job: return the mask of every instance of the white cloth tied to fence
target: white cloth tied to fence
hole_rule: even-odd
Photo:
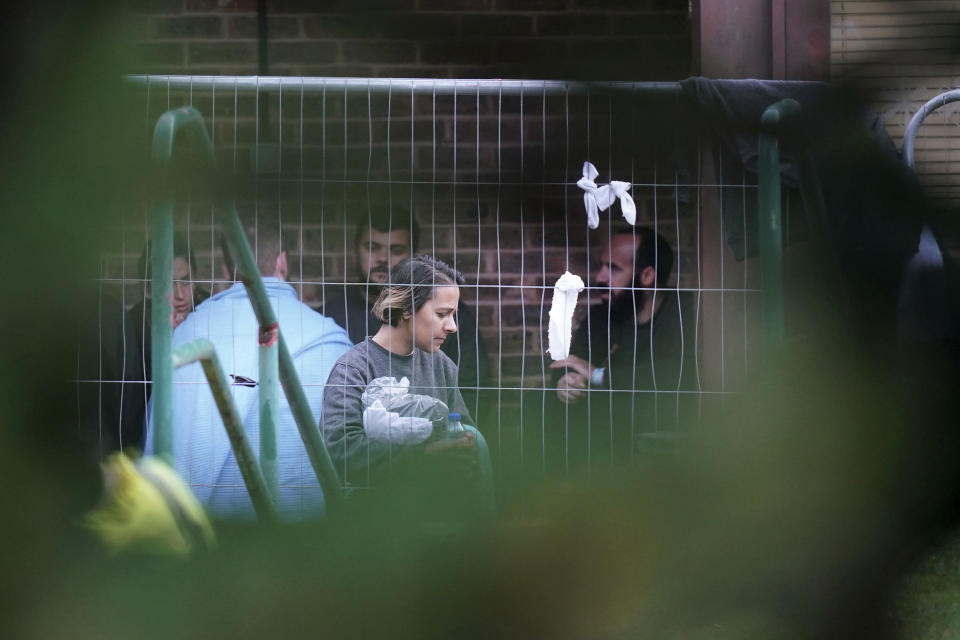
[[[584,282],[580,277],[567,271],[555,283],[552,303],[549,314],[548,333],[548,351],[553,360],[561,360],[567,358],[569,354],[572,332],[572,320],[579,293],[584,287]]]
[[[404,445],[413,445],[421,443],[432,435],[436,427],[440,429],[445,428],[448,408],[444,402],[427,395],[409,393],[409,379],[403,376],[399,381],[394,377],[380,377],[371,381],[361,396],[363,410],[363,426],[369,439]]]
[[[612,181],[607,185],[599,186],[594,182],[599,173],[595,166],[587,160],[583,165],[583,177],[576,183],[584,192],[584,200],[587,216],[588,227],[595,230],[599,224],[599,211],[604,211],[611,207],[614,201],[619,198],[622,215],[630,225],[635,225],[636,217],[636,207],[629,190],[631,183],[620,181]]]

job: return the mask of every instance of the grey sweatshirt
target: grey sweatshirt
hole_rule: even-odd
[[[450,409],[461,413],[463,422],[474,425],[458,388],[458,374],[456,365],[441,351],[428,353],[417,348],[409,355],[395,355],[368,337],[341,356],[333,368],[325,385],[320,426],[328,451],[345,486],[369,486],[388,463],[417,450],[422,452],[424,444],[406,446],[368,439],[363,426],[361,395],[371,381],[388,375],[397,378],[407,377],[410,382],[409,393],[428,395],[442,400]]]

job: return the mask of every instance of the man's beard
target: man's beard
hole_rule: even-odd
[[[652,292],[640,290],[636,291],[627,290],[618,292],[611,292],[611,297],[606,303],[609,307],[610,314],[611,318],[630,317],[634,317],[643,307],[647,296],[652,294]]]

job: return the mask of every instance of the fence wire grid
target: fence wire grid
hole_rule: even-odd
[[[145,155],[158,117],[168,110],[189,103],[204,115],[220,167],[233,173],[238,211],[252,229],[277,227],[288,262],[288,281],[302,302],[323,313],[326,301],[368,281],[357,261],[356,232],[380,214],[401,220],[408,211],[420,228],[418,251],[430,254],[462,272],[461,298],[473,319],[447,340],[456,342],[462,392],[474,422],[487,439],[500,474],[591,469],[632,463],[662,435],[700,428],[704,409],[743,389],[760,346],[760,273],[755,264],[756,179],[724,156],[712,133],[669,84],[608,86],[550,82],[278,79],[139,77],[129,88],[141,99]],[[598,184],[627,180],[637,208],[636,224],[662,235],[674,253],[669,280],[661,286],[625,286],[634,309],[650,296],[675,302],[680,372],[668,385],[656,372],[665,365],[651,350],[663,328],[657,318],[617,338],[633,352],[633,379],[587,389],[577,404],[559,403],[557,376],[547,352],[547,326],[554,282],[567,270],[582,277],[587,286],[580,296],[573,327],[587,326],[587,359],[599,365],[619,348],[611,328],[616,309],[600,298],[618,293],[596,281],[605,254],[624,225],[618,202],[601,214],[600,228],[588,230],[582,190],[576,184],[586,160],[599,169]],[[149,396],[149,281],[142,262],[149,243],[149,207],[146,200],[125,213],[115,249],[100,257],[97,289],[100,295],[97,336],[78,352],[76,385],[80,428],[98,452],[142,444],[142,415]],[[177,208],[176,227],[194,260],[175,263],[175,282],[192,307],[233,284],[225,275],[212,203],[189,198]],[[210,485],[211,478],[188,477],[192,486]],[[787,197],[787,233],[795,233]]]

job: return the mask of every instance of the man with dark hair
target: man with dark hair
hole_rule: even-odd
[[[220,517],[253,517],[253,508],[211,392],[199,362],[175,370],[173,396],[173,456],[175,468],[190,485],[200,501]],[[279,230],[261,222],[253,233],[247,232],[267,293],[315,419],[319,422],[324,384],[336,360],[352,346],[342,327],[300,302],[293,287],[287,283],[287,256]],[[214,345],[224,371],[233,382],[232,396],[256,455],[259,450],[259,327],[244,285],[238,282],[199,305],[173,332],[173,349],[199,338],[207,339]],[[278,492],[275,502],[280,516],[288,520],[323,514],[324,498],[284,393],[280,392],[277,399],[277,464]],[[236,278],[234,260],[224,248],[223,276],[230,281]],[[147,453],[152,453],[152,405],[148,408]]]
[[[150,281],[152,276],[148,246],[139,257],[137,276],[143,279],[143,299],[127,311],[124,325],[119,336],[124,361],[120,437],[116,448],[132,446],[142,449],[146,406],[151,393],[152,353],[151,315],[152,311]],[[197,268],[196,260],[185,233],[176,231],[173,238],[173,284],[170,298],[172,327],[176,329],[194,308],[208,297],[208,293],[195,283]]]
[[[593,306],[572,336],[570,356],[550,364],[560,375],[554,377],[558,404],[554,406],[557,421],[564,426],[565,453],[582,459],[586,450],[594,460],[629,459],[635,446],[637,433],[676,429],[684,419],[682,391],[696,388],[694,310],[689,294],[668,287],[673,261],[673,252],[663,237],[647,228],[636,227],[614,230],[603,244],[600,268],[593,280],[593,288],[599,289],[600,303]]]
[[[389,210],[379,209],[373,211],[370,218],[359,221],[353,240],[355,283],[342,285],[327,285],[324,290],[323,313],[346,329],[352,342],[357,344],[378,331],[382,323],[372,314],[372,307],[383,286],[389,282],[390,270],[402,260],[417,252],[420,230],[418,222],[407,210],[394,206]],[[455,319],[460,330],[443,344],[442,351],[459,367],[459,384],[468,407],[477,413],[476,388],[485,382],[489,369],[485,343],[479,333],[474,313],[461,297]]]
[[[100,461],[110,452],[130,448],[142,449],[144,436],[144,421],[147,402],[151,392],[151,268],[148,244],[141,254],[134,273],[127,272],[127,279],[119,283],[122,288],[129,283],[138,283],[143,297],[126,310],[123,299],[101,283],[90,299],[98,302],[93,308],[80,309],[78,323],[82,337],[78,354],[77,375],[80,380],[100,380],[97,385],[83,384],[78,395],[78,410],[83,444],[95,460]],[[194,256],[183,231],[173,235],[173,286],[169,297],[172,325],[177,326],[206,296],[206,292],[194,283],[197,266]]]

